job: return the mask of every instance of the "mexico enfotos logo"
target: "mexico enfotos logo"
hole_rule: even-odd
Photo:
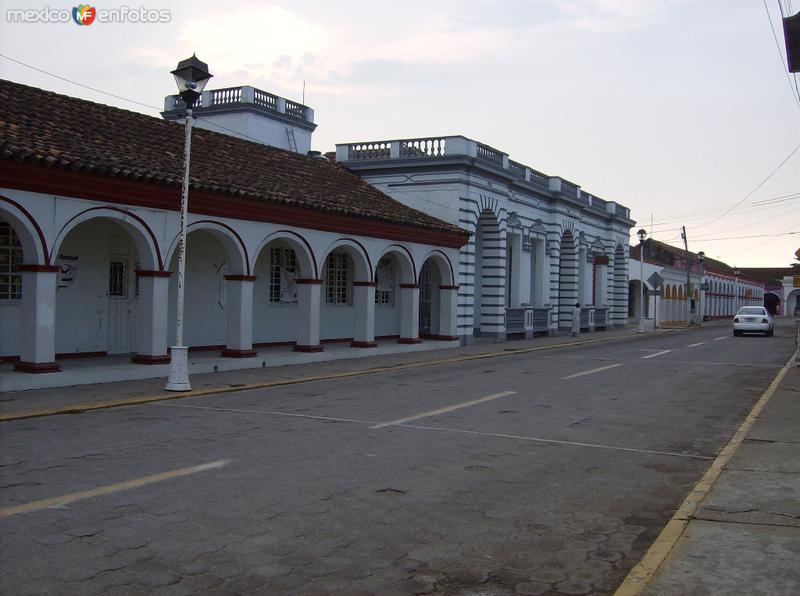
[[[113,8],[97,8],[88,4],[80,4],[71,9],[55,8],[48,6],[32,9],[6,9],[6,19],[7,23],[38,24],[66,23],[73,22],[80,26],[88,26],[96,23],[115,24],[113,23],[142,24],[167,23],[171,21],[171,11],[167,9],[150,8],[143,6],[136,7],[124,6]]]

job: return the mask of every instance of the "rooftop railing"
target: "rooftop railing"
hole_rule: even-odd
[[[516,179],[542,190],[547,190],[579,201],[597,212],[626,217],[630,216],[629,209],[615,203],[601,199],[582,190],[580,186],[557,176],[550,176],[514,160],[510,160],[508,155],[492,147],[462,136],[443,136],[340,144],[336,144],[336,158],[338,162],[355,161],[370,161],[426,159],[439,159],[451,157],[471,157],[477,161],[506,171]]]
[[[234,87],[204,91],[200,99],[194,104],[193,108],[201,113],[203,109],[216,108],[214,109],[254,106],[279,113],[286,117],[313,123],[313,110],[306,106],[250,86]],[[170,95],[165,98],[165,112],[169,112],[185,110],[185,105],[180,95]]]

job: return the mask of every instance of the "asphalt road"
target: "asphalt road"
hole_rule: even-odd
[[[778,327],[775,338],[733,337],[726,326],[483,360],[146,405],[4,423],[0,428],[0,592],[8,594],[371,593],[505,594],[510,593],[580,594],[612,592],[640,557],[792,353],[789,323]]]

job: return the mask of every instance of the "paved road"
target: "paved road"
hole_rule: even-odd
[[[59,594],[316,593],[569,594],[610,593],[639,558],[793,351],[788,327],[780,326],[775,338],[731,338],[729,328],[716,328],[329,381],[3,424],[0,466],[0,591],[12,594]]]

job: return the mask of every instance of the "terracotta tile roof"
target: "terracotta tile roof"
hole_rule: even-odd
[[[66,96],[0,79],[0,159],[69,170],[95,176],[113,177],[181,188],[184,130],[182,125],[142,114]],[[468,232],[397,202],[346,169],[326,159],[315,158],[201,129],[194,128],[192,141],[191,189],[224,195],[247,201],[278,204],[460,235],[467,241]]]

